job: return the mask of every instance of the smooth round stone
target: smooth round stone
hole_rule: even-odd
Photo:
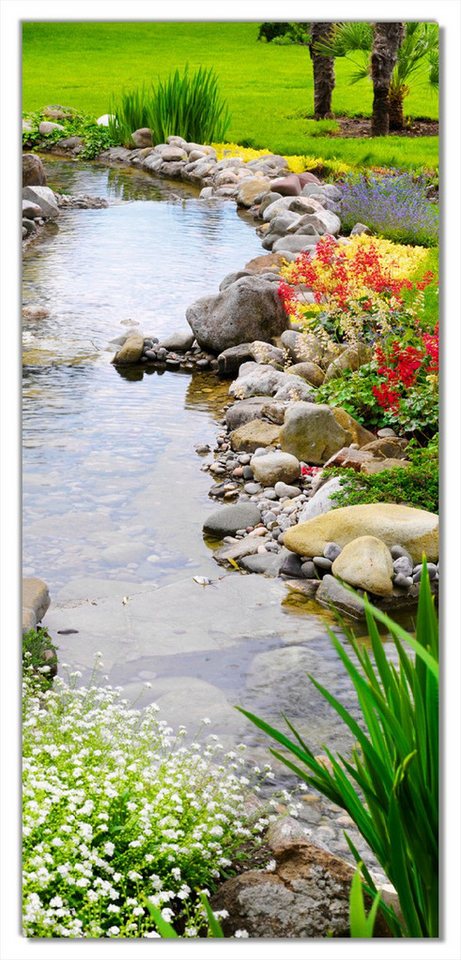
[[[158,349],[157,354],[158,359],[163,360],[167,359],[166,358],[168,353],[166,349],[162,347]]]
[[[196,364],[197,368],[201,369],[205,369],[209,367],[209,361],[206,359],[199,359]]]
[[[391,428],[383,428],[377,431],[377,436],[380,438],[391,437],[396,436],[396,435],[395,431]]]
[[[313,561],[308,560],[302,563],[301,568],[301,575],[307,579],[316,579],[317,577],[315,567]]]
[[[149,348],[149,349],[145,350],[144,356],[149,360],[155,361],[157,358],[157,354],[155,350]]]
[[[249,482],[244,484],[244,491],[250,495],[254,495],[262,491],[261,485],[257,483]]]
[[[251,480],[253,477],[253,472],[250,466],[245,465],[243,468],[243,478],[246,480]]]
[[[393,582],[395,587],[401,587],[399,588],[409,589],[413,584],[413,580],[412,576],[407,576],[399,572],[394,578]]]
[[[273,540],[277,542],[282,532],[280,528],[281,527],[274,527],[271,532],[271,536]]]
[[[253,457],[266,456],[269,452],[273,452],[274,448],[270,447],[260,447],[255,450]]]
[[[238,456],[239,463],[243,466],[247,466],[250,462],[251,458],[251,454],[242,454]]]
[[[293,498],[298,496],[301,492],[299,488],[295,486],[288,485],[282,481],[277,481],[274,487],[275,492],[278,498]]]
[[[269,511],[270,512],[264,513],[262,518],[264,523],[267,525],[271,523],[277,522],[277,518],[275,514],[273,512]]]
[[[180,360],[178,359],[167,359],[166,363],[167,367],[175,369],[179,367],[180,365]]]
[[[232,476],[236,478],[242,478],[243,476],[243,468],[241,466],[234,468],[232,471]]]
[[[323,556],[332,562],[338,557],[341,552],[341,548],[336,542],[330,542],[326,544],[323,552]]]
[[[402,545],[396,544],[390,547],[390,551],[392,559],[395,560],[403,557],[407,558],[413,567],[413,561],[410,553]]]
[[[313,556],[313,562],[317,568],[326,572],[330,571],[332,567],[332,560],[322,556],[323,557],[317,556]]]
[[[433,563],[427,563],[427,569],[429,577],[429,580],[435,580],[437,573],[437,566]],[[413,569],[413,582],[416,583],[420,581],[422,573],[422,565],[419,565]]]
[[[264,488],[264,497],[269,500],[276,500],[277,496],[274,488]]]
[[[404,575],[402,577],[411,577],[413,570],[413,565],[411,561],[406,557],[399,557],[393,561],[393,567],[396,574]]]
[[[300,557],[294,554],[288,554],[283,561],[279,571],[281,575],[293,578],[302,577],[301,570],[302,565]]]

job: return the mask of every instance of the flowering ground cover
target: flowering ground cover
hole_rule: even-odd
[[[350,229],[358,222],[365,223],[375,233],[395,241],[432,246],[438,243],[438,206],[427,199],[427,184],[423,176],[417,179],[406,173],[380,176],[368,173],[353,176],[345,180],[342,186],[341,219],[345,230]]]
[[[164,920],[173,920],[184,937],[196,937],[205,923],[199,893],[213,888],[221,874],[227,874],[243,843],[255,845],[272,816],[270,803],[256,812],[245,805],[250,790],[258,792],[262,781],[272,777],[269,765],[263,772],[248,769],[243,747],[224,756],[217,737],[212,734],[186,746],[184,727],[175,734],[159,716],[155,703],[142,710],[131,708],[118,688],[92,686],[75,688],[76,674],[71,675],[71,684],[59,679],[46,691],[27,667],[24,680],[23,871],[24,932],[28,937],[141,937],[158,936],[145,899],[161,909]]]

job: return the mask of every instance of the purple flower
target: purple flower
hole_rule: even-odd
[[[396,175],[389,174],[383,176],[363,174],[355,175],[342,184],[341,219],[344,227],[349,230],[358,222],[364,222],[374,233],[396,241],[432,246],[437,243],[439,215],[437,205],[427,199],[425,181],[423,177],[415,179],[408,172]]]

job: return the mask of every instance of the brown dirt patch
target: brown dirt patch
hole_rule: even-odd
[[[359,117],[335,116],[334,119],[339,125],[340,130],[328,136],[348,138],[371,137],[371,117]],[[413,120],[407,119],[405,128],[400,131],[393,131],[388,135],[393,136],[407,136],[411,137],[428,136],[438,136],[439,132],[439,125],[438,121],[423,119],[417,119]]]

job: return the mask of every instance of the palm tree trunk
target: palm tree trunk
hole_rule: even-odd
[[[316,42],[329,40],[334,23],[330,22],[313,22],[311,30],[312,41],[309,48],[313,66],[314,88],[314,113],[315,119],[323,119],[331,116],[331,99],[335,84],[334,63],[334,58],[323,56],[316,52]]]
[[[389,131],[396,131],[404,129],[403,99],[403,93],[401,89],[390,90],[389,97]]]
[[[389,133],[389,90],[392,72],[396,63],[399,49],[404,35],[404,24],[400,22],[382,22],[375,24],[374,42],[371,60],[372,77],[374,94],[373,103],[372,128],[372,136],[383,136]]]

